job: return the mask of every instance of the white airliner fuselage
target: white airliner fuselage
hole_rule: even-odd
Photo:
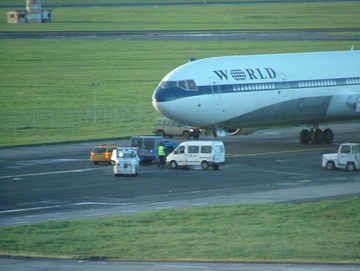
[[[300,139],[301,143],[313,143],[332,142],[333,136],[332,131],[328,129],[324,131],[317,129],[318,123],[340,120],[360,119],[360,51],[341,51],[339,52],[324,52],[264,55],[246,56],[230,56],[209,58],[190,62],[175,69],[166,75],[154,92],[152,98],[153,105],[157,111],[169,118],[181,123],[219,131],[239,131],[243,128],[262,127],[273,125],[306,124],[313,124],[315,129],[301,132]]]

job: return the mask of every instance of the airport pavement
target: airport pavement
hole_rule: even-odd
[[[202,206],[261,203],[318,201],[325,199],[336,199],[360,195],[360,172],[329,171],[321,167],[321,155],[326,152],[335,152],[339,144],[345,141],[360,142],[359,123],[343,125],[339,124],[330,126],[335,131],[335,142],[331,145],[302,145],[297,142],[298,133],[302,127],[285,128],[261,130],[252,135],[223,138],[227,152],[227,163],[217,171],[197,169],[183,170],[160,169],[155,165],[141,167],[140,175],[136,177],[113,177],[111,165],[92,165],[89,160],[89,151],[97,142],[0,149],[0,180],[1,186],[0,227],[29,224],[44,221],[126,215],[164,209],[175,209]],[[53,270],[55,265],[57,270],[289,270],[360,270],[360,266],[352,265],[297,265],[293,264],[273,265],[234,263],[118,263],[103,261],[70,261],[0,258],[0,270]],[[128,140],[119,140],[118,144],[128,144]]]

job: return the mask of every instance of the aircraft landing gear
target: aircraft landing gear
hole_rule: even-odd
[[[311,144],[309,143],[316,144],[329,144],[333,143],[334,135],[332,130],[328,128],[323,131],[322,130],[318,128],[318,125],[314,125],[314,127],[309,130],[305,129],[301,131],[299,136],[299,140],[301,144]]]

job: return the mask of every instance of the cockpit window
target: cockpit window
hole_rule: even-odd
[[[181,81],[179,81],[178,84],[179,87],[184,89],[188,89],[187,85],[187,81],[183,80]]]
[[[190,90],[195,90],[196,92],[197,88],[197,87],[194,80],[187,80],[188,88]]]
[[[162,81],[159,86],[161,88],[170,88],[175,87],[177,86],[177,82],[175,81]]]
[[[198,89],[196,85],[194,80],[182,80],[180,81],[162,81],[159,86],[161,88],[170,88],[177,87],[181,88],[185,90],[193,91],[197,91]]]

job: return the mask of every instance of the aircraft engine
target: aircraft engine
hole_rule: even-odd
[[[233,136],[241,134],[242,135],[248,135],[253,133],[257,131],[259,129],[257,128],[241,128],[227,129],[223,129],[217,128],[216,131],[216,135],[220,137],[229,136]]]

